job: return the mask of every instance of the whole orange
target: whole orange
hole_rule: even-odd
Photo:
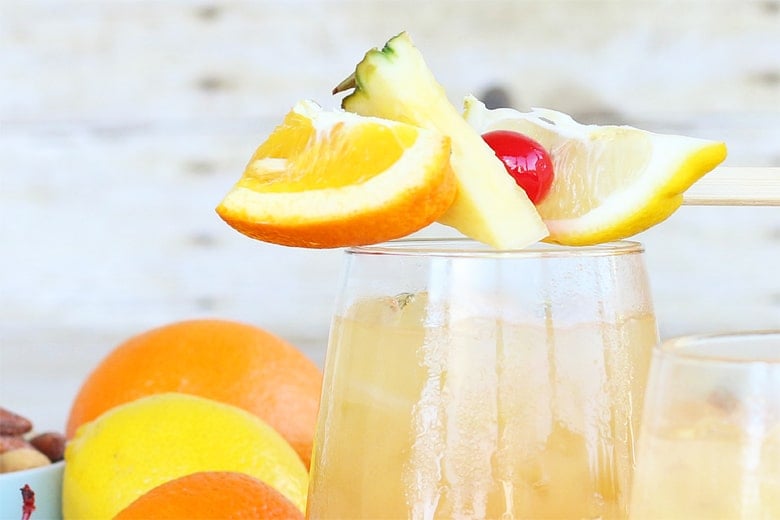
[[[116,516],[114,520],[151,520],[155,519],[178,520],[189,520],[198,518],[248,520],[264,519],[303,520],[304,514],[280,493],[256,478],[242,473],[230,472],[198,472],[166,482],[152,489],[132,502]]]
[[[181,392],[212,399],[237,406],[257,415],[277,430],[293,447],[307,466],[310,462],[312,444],[323,374],[314,363],[288,342],[260,328],[247,324],[224,320],[201,320],[177,322],[156,328],[130,338],[110,352],[87,377],[73,402],[66,429],[67,436],[72,437],[79,426],[94,419],[114,406],[148,395],[166,392]]]

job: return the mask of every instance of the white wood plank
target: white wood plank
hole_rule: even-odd
[[[573,113],[595,113],[613,117],[640,118],[659,114],[696,114],[729,111],[763,112],[780,110],[780,15],[772,2],[744,1],[631,2],[554,0],[543,2],[440,0],[421,3],[414,0],[271,2],[225,1],[207,5],[177,1],[47,1],[5,0],[0,25],[0,91],[0,115],[9,120],[74,119],[183,119],[224,116],[277,114],[300,98],[312,97],[324,104],[334,103],[329,89],[349,73],[368,48],[382,45],[389,36],[408,29],[456,103],[467,93],[480,93],[492,85],[505,86],[517,106],[545,106]]]

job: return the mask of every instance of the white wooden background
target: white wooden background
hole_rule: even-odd
[[[515,107],[543,106],[566,111],[585,122],[628,123],[651,129],[726,140],[731,150],[727,165],[780,166],[780,0],[719,0],[675,1],[329,0],[259,1],[1,0],[0,13],[0,404],[30,414],[41,428],[62,428],[71,400],[82,378],[110,348],[133,333],[177,319],[212,316],[250,321],[289,339],[321,364],[340,270],[341,252],[288,249],[255,242],[232,231],[216,217],[213,208],[241,172],[252,151],[296,100],[311,97],[327,107],[339,104],[329,93],[368,49],[407,29],[456,104],[469,92],[479,96],[501,88]],[[717,208],[685,207],[660,226],[637,237],[644,242],[662,334],[780,326],[780,208]]]

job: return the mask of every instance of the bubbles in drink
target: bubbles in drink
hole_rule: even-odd
[[[564,327],[516,322],[475,314],[472,301],[467,313],[439,303],[425,292],[360,300],[333,323],[332,352],[351,357],[334,361],[350,378],[334,377],[325,394],[327,428],[319,428],[326,435],[348,436],[350,442],[330,442],[320,455],[320,466],[311,491],[327,499],[313,501],[314,507],[327,503],[327,514],[341,518],[614,518],[624,515],[633,460],[634,416],[640,406],[650,349],[657,339],[652,315],[625,316],[610,322],[571,323]],[[356,468],[374,468],[357,475]]]

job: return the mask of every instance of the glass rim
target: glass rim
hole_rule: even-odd
[[[780,345],[780,329],[762,329],[758,330],[735,331],[704,334],[693,334],[677,336],[660,342],[654,347],[654,351],[665,357],[692,362],[712,364],[746,365],[751,364],[780,365],[780,346],[774,351],[769,351],[765,354],[757,355],[751,355],[744,352],[738,345],[748,342],[776,339]],[[735,345],[733,353],[726,354],[720,353],[708,353],[706,347],[718,342],[731,342]]]
[[[349,247],[345,249],[346,254],[396,256],[422,256],[488,258],[510,257],[515,258],[537,258],[548,257],[567,258],[589,256],[613,256],[644,253],[644,247],[639,241],[621,240],[594,245],[578,246],[565,246],[551,243],[539,242],[523,248],[499,250],[467,237],[443,238],[411,238],[407,237],[377,244]]]

